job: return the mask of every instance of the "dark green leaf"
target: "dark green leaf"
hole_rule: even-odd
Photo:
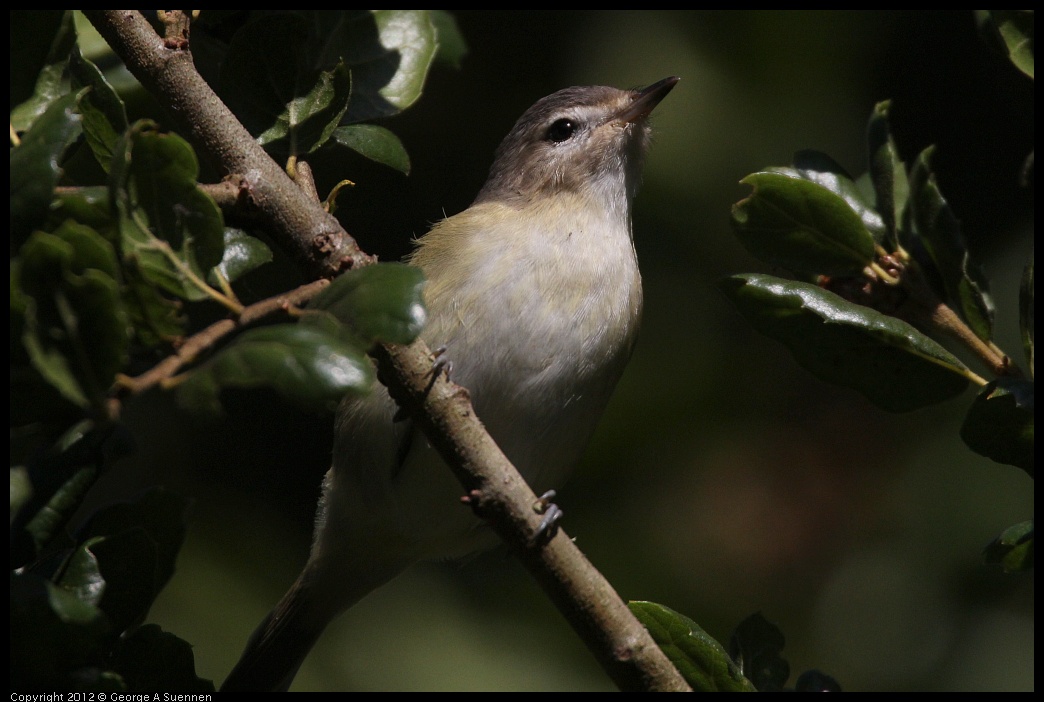
[[[115,374],[126,361],[128,320],[120,299],[116,280],[117,266],[112,247],[94,230],[68,221],[52,233],[35,232],[22,248],[21,264],[17,273],[22,293],[32,301],[26,308],[23,342],[34,367],[71,402],[85,407],[92,397],[96,403],[106,394]]]
[[[867,136],[870,174],[876,196],[876,208],[885,223],[886,237],[883,244],[888,251],[896,251],[898,239],[897,232],[909,194],[909,186],[905,165],[900,158],[890,130],[888,114],[891,101],[883,101],[876,105],[868,123]]]
[[[976,14],[981,27],[995,34],[1000,45],[1004,48],[1013,64],[1030,78],[1034,78],[1034,10],[978,10]]]
[[[374,161],[393,168],[408,175],[410,171],[410,163],[409,158],[401,142],[396,135],[387,129],[378,125],[362,124],[356,124],[339,127],[333,134],[333,138],[336,143],[352,149],[365,157]]]
[[[1014,525],[1005,530],[998,538],[989,544],[985,550],[984,556],[987,563],[1000,564],[1005,572],[1027,572],[1033,570],[1034,560],[1034,522],[1031,520]]]
[[[454,16],[449,11],[441,10],[430,10],[431,19],[436,31],[437,43],[437,52],[436,59],[454,68],[459,69],[468,50],[466,43]]]
[[[48,108],[34,123],[32,128],[23,135],[20,145],[10,150],[10,202],[11,252],[17,250],[33,230],[39,227],[46,218],[54,190],[62,174],[59,162],[66,149],[77,139],[81,132],[81,117],[76,111],[77,94],[69,94],[50,103]]]
[[[120,228],[123,257],[134,262],[145,279],[180,297],[193,301],[206,299],[205,280],[210,270],[221,262],[223,253],[224,227],[220,211],[212,199],[197,188],[198,162],[190,146],[179,135],[158,133],[150,122],[140,122],[130,129],[118,145],[110,178]]]
[[[87,187],[66,188],[56,193],[50,208],[51,216],[48,221],[54,225],[45,229],[52,230],[67,219],[72,219],[81,224],[87,225],[99,232],[108,241],[115,246],[119,244],[115,222],[110,205],[110,196],[108,186],[91,186]]]
[[[32,497],[33,493],[33,489],[26,470],[23,466],[12,466],[10,469],[10,510],[11,520],[15,519],[22,508]]]
[[[83,127],[87,142],[100,166],[108,173],[118,138],[126,129],[128,125],[124,103],[96,66],[82,56],[78,47],[74,47],[69,58],[69,65],[73,89],[89,88],[79,102],[79,109],[83,119]]]
[[[111,505],[94,514],[89,521],[77,534],[78,539],[85,540],[95,536],[108,536],[136,528],[143,529],[155,545],[157,554],[157,565],[155,573],[157,590],[162,588],[173,575],[177,555],[184,541],[187,529],[187,514],[190,504],[187,499],[163,488],[154,488],[134,502]]]
[[[1031,259],[1025,269],[1021,280],[1019,301],[1020,315],[1020,328],[1025,356],[1031,376],[1033,376],[1035,367],[1034,350],[1034,327],[1035,323],[1034,308],[1034,263]]]
[[[424,283],[423,273],[416,267],[395,263],[383,263],[349,271],[335,280],[311,302],[310,308],[329,312],[346,325],[368,345],[376,341],[400,344],[409,344],[417,337],[427,320],[427,314],[422,295]]]
[[[968,385],[967,370],[961,362],[940,346],[905,322],[848,301],[816,286],[765,275],[740,275],[724,279],[718,285],[758,331],[785,344],[801,365],[823,380],[855,389],[886,410],[897,412],[909,411],[948,399],[962,392]]]
[[[841,692],[842,688],[836,679],[817,670],[809,670],[801,674],[796,681],[794,690],[797,692]]]
[[[821,185],[796,175],[773,172],[759,172],[748,176],[740,181],[753,187],[754,193],[732,206],[732,226],[740,241],[754,256],[767,263],[782,266],[799,273],[838,275],[858,274],[874,259],[874,241],[859,215],[841,197]]]
[[[11,111],[10,120],[12,129],[19,133],[29,130],[37,118],[50,108],[52,103],[60,98],[68,92],[63,80],[70,51],[75,45],[76,37],[72,10],[66,10],[60,17],[45,15],[38,10],[24,12],[38,15],[35,20],[42,20],[47,24],[53,23],[56,31],[49,50],[37,77],[34,91],[31,97]],[[15,37],[16,25],[17,16],[11,15],[11,37]],[[12,54],[19,42],[11,40]],[[12,60],[12,66],[21,65]],[[38,34],[32,34],[28,36],[41,36]]]
[[[199,678],[196,674],[194,658],[191,645],[171,633],[163,631],[157,624],[146,624],[121,640],[118,645],[113,666],[126,682],[128,689],[134,692],[161,690],[179,693],[214,693],[213,682]]]
[[[52,541],[80,507],[87,492],[94,485],[99,473],[99,468],[94,465],[88,465],[80,468],[73,473],[50,498],[48,502],[28,521],[25,528],[32,538],[37,554],[43,551]]]
[[[790,674],[789,663],[781,656],[785,641],[782,632],[759,613],[755,613],[744,620],[738,625],[730,638],[729,653],[743,675],[761,692],[776,691],[782,690]]]
[[[191,406],[213,412],[219,410],[218,395],[222,387],[252,388],[266,386],[271,387],[287,398],[306,407],[325,407],[338,400],[347,392],[365,392],[370,388],[374,377],[372,366],[363,352],[355,345],[338,334],[308,325],[282,324],[246,331],[199,368],[192,372],[178,388],[180,400]]]
[[[908,213],[912,220],[912,234],[916,234],[917,242],[903,242],[923,266],[938,274],[942,287],[938,292],[960,315],[981,340],[990,340],[992,333],[994,307],[988,288],[988,282],[978,266],[971,259],[962,235],[959,221],[940,191],[930,164],[935,147],[927,147],[918,157],[911,171],[909,209]],[[927,256],[927,262],[917,255],[922,249]]]
[[[86,542],[75,549],[68,559],[56,583],[60,587],[68,592],[84,603],[98,607],[104,595],[106,587],[105,580],[100,571],[96,555],[91,551],[91,547],[100,542],[100,537]]]
[[[702,692],[726,692],[755,691],[754,687],[742,674],[720,644],[706,633],[692,620],[665,606],[652,602],[632,601],[628,605],[633,614],[649,632],[653,639],[694,690]]]
[[[227,281],[232,282],[258,267],[272,260],[272,252],[265,243],[241,230],[232,228],[224,228],[224,256],[217,269]],[[212,284],[217,285],[216,277],[212,271],[208,278]]]
[[[89,542],[89,549],[96,556],[98,568],[105,583],[104,593],[99,606],[108,617],[116,631],[123,631],[142,622],[159,590],[156,573],[158,557],[156,544],[142,528],[134,528],[112,535],[92,538]]]
[[[867,196],[844,168],[825,153],[814,150],[800,150],[793,156],[793,168],[770,168],[765,171],[806,179],[820,185],[841,197],[860,218],[876,242],[883,240],[885,233],[885,226],[880,214],[875,210],[871,203],[873,195]]]
[[[10,628],[10,684],[12,689],[27,690],[33,689],[53,690],[60,686],[67,689],[84,689],[84,681],[74,679],[73,674],[101,662],[103,650],[109,639],[110,628],[103,613],[97,608],[81,600],[75,595],[32,573],[20,574],[10,574],[10,599],[11,605]]]
[[[262,17],[249,23],[234,36],[221,70],[220,89],[228,104],[252,134],[281,160],[289,156],[306,154],[325,143],[345,114],[352,91],[352,76],[342,60],[335,58],[327,65],[319,62],[321,23],[318,29],[297,15],[276,14]],[[339,13],[327,13],[327,21],[335,24]]]
[[[1000,378],[990,383],[981,390],[970,407],[960,431],[962,439],[974,451],[995,461],[1016,466],[1024,470],[1032,476],[1034,472],[1034,382],[1010,378]]]

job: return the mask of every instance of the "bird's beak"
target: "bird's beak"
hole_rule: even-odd
[[[616,121],[624,123],[632,123],[640,120],[647,116],[672,89],[681,79],[675,75],[661,80],[649,86],[633,91],[633,101],[617,114]]]

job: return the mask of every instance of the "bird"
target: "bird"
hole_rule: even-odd
[[[453,381],[468,389],[476,414],[497,444],[538,494],[562,482],[579,461],[634,347],[644,302],[630,213],[650,144],[649,115],[680,80],[673,75],[643,88],[622,89],[606,86],[571,86],[540,99],[523,113],[497,148],[487,179],[469,208],[438,222],[417,241],[408,261],[425,274],[424,296],[428,317],[420,338],[452,360]],[[331,467],[324,479],[310,555],[299,577],[254,633],[221,690],[287,690],[306,656],[330,620],[419,560],[459,558],[496,545],[495,534],[461,503],[461,486],[413,422],[400,420],[394,401],[380,388],[367,396],[346,398],[338,408]]]

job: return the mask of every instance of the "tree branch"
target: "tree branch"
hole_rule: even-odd
[[[467,391],[440,376],[432,380],[432,354],[421,341],[408,346],[385,345],[376,351],[381,377],[393,398],[407,410],[460,479],[474,507],[515,551],[619,687],[626,690],[688,690],[687,684],[610,585],[587,560],[567,535],[560,531],[546,544],[533,543],[541,520],[533,507],[537,498],[485,430],[472,409]],[[373,262],[318,203],[310,199],[260,147],[194,69],[187,45],[165,43],[137,11],[84,11],[86,15],[135,76],[172,114],[196,146],[228,173],[244,174],[254,203],[270,221],[270,232],[318,275],[332,275],[341,269]]]

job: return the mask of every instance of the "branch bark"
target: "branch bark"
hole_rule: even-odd
[[[474,507],[508,543],[562,612],[616,684],[623,690],[689,690],[688,685],[613,589],[562,530],[546,544],[534,542],[541,518],[534,509],[537,498],[485,430],[471,406],[467,391],[440,376],[432,379],[433,355],[422,342],[406,346],[384,345],[376,351],[380,377],[395,400],[407,410],[460,479]],[[270,232],[318,276],[330,276],[346,268],[371,263],[375,259],[359,250],[353,239],[270,158],[195,71],[186,41],[164,41],[137,11],[90,11],[83,12],[140,82],[166,107],[195,146],[228,173],[243,174],[255,205],[269,223]]]

